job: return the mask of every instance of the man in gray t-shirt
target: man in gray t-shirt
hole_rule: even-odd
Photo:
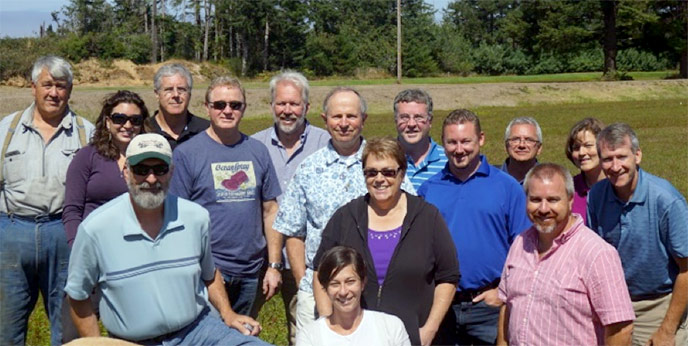
[[[73,78],[70,64],[62,58],[46,55],[35,62],[32,69],[32,93],[35,101],[25,110],[9,115],[0,121],[0,143],[2,150],[0,163],[0,287],[0,345],[25,343],[28,318],[41,291],[51,326],[51,344],[61,344],[62,338],[61,309],[69,255],[69,249],[61,219],[66,171],[76,151],[87,143],[94,129],[92,124],[74,114],[68,106]]]

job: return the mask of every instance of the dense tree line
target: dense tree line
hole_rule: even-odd
[[[286,68],[295,68],[313,76],[352,75],[371,70],[393,75],[396,70],[396,0],[71,0],[54,18],[44,38],[35,39],[1,39],[2,47],[17,50],[29,45],[32,51],[53,50],[75,62],[92,56],[104,59],[123,58],[139,63],[155,62],[173,58],[216,62],[245,77]],[[688,9],[687,1],[634,0],[457,0],[450,2],[439,23],[434,20],[434,9],[422,0],[401,0],[403,74],[410,77],[442,74],[532,74],[585,71],[602,71],[613,77],[617,71],[674,69],[679,67],[683,76],[687,77],[686,65]],[[25,59],[27,52],[6,53],[3,78],[12,70],[12,53]]]

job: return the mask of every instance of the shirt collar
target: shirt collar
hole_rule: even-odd
[[[33,114],[35,110],[35,100],[29,107],[22,115],[21,122],[25,127],[34,128],[33,123]],[[64,115],[58,127],[62,127],[66,130],[71,130],[73,125],[72,122],[72,114],[69,105],[66,106]]]
[[[585,227],[584,225],[583,218],[578,214],[572,214],[574,221],[572,225],[554,239],[552,244],[552,248],[547,252],[551,253],[554,252],[557,248],[565,243],[571,239],[581,229]],[[525,233],[525,237],[527,238],[527,241],[533,245],[534,249],[537,249],[538,237],[538,232],[534,225],[530,227],[530,232]]]
[[[486,157],[480,153],[480,159],[481,163],[476,172],[473,173],[466,181],[470,180],[475,176],[489,176],[491,170],[490,166],[487,161]],[[450,172],[449,166],[450,162],[448,161],[445,165],[441,172],[443,179],[448,179],[459,180]]]
[[[345,165],[349,166],[362,161],[362,153],[366,143],[365,139],[361,136],[361,143],[357,152],[350,156],[342,156],[337,152],[332,143],[332,139],[328,140],[328,143],[325,155],[325,161],[327,165],[330,165],[341,160]]]
[[[182,223],[179,219],[178,214],[178,199],[168,193],[165,199],[164,204],[163,224],[161,232],[158,234],[157,238],[152,240],[160,239],[163,234],[170,230],[175,229],[182,225]],[[123,236],[141,235],[147,238],[150,238],[141,227],[135,214],[131,200],[130,193],[125,193],[122,198],[126,198],[127,209],[126,213],[128,214],[125,219],[126,224],[123,228]]]
[[[431,137],[430,139],[430,150],[425,160],[428,162],[434,162],[440,160],[440,151],[444,149],[436,143]]]
[[[277,130],[277,124],[273,124],[273,125],[270,132],[270,138],[272,143],[280,147],[283,147],[278,137]],[[300,136],[300,142],[303,146],[304,141],[305,142],[310,131],[310,124],[306,118],[305,123],[305,125],[304,130]]]
[[[637,176],[638,174],[638,180],[635,191],[633,193],[629,201],[627,202],[620,200],[617,196],[613,186],[607,178],[607,182],[611,191],[607,197],[607,202],[616,202],[624,205],[629,203],[638,204],[642,204],[646,199],[648,194],[649,186],[645,180],[644,177],[646,173],[638,166]]]

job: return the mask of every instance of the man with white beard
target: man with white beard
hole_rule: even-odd
[[[588,345],[629,345],[635,316],[625,281],[620,259],[615,249],[583,224],[582,216],[571,212],[574,190],[572,177],[566,169],[556,164],[546,163],[533,167],[525,177],[526,209],[533,226],[519,235],[514,241],[509,251],[503,270],[499,287],[499,299],[506,304],[501,307],[497,344]]]
[[[271,99],[271,107],[274,118],[274,125],[251,136],[263,143],[267,148],[272,162],[277,174],[282,192],[287,191],[287,185],[293,176],[297,168],[304,159],[319,149],[327,145],[330,135],[324,130],[312,125],[307,121],[306,116],[310,108],[309,97],[309,85],[307,79],[301,73],[289,70],[285,70],[272,78],[269,84]],[[281,290],[288,324],[290,346],[295,343],[295,316],[298,285],[290,269],[286,254],[283,249],[284,267]],[[276,198],[279,205],[282,194]],[[282,267],[281,263],[277,265]]]
[[[100,332],[90,299],[94,286],[101,291],[100,314],[103,324],[112,337],[142,344],[191,344],[266,345],[261,340],[248,335],[258,335],[261,325],[250,317],[237,314],[231,308],[220,273],[215,269],[209,242],[209,213],[200,205],[167,193],[172,173],[172,151],[166,139],[158,134],[141,134],[132,140],[126,151],[127,161],[123,172],[129,191],[98,208],[80,224],[70,260],[66,291],[69,297],[72,318],[81,337],[98,337]],[[209,301],[220,313],[222,320],[210,315],[202,292],[201,281],[207,288]]]

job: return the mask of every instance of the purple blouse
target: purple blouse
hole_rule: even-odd
[[[65,187],[66,187],[62,219],[67,237],[68,242],[71,246],[76,236],[78,226],[93,210],[114,198],[128,191],[127,186],[116,161],[107,158],[99,154],[93,145],[89,145],[79,150],[71,162],[67,171]]]
[[[368,244],[373,260],[378,280],[378,284],[381,286],[385,278],[390,261],[396,247],[399,242],[401,235],[401,225],[400,227],[387,231],[377,231],[370,229],[368,231]]]
[[[583,223],[587,225],[587,196],[590,189],[585,181],[585,178],[582,172],[574,177],[573,176],[574,188],[574,199],[572,209],[572,213],[577,213],[581,215],[583,220]]]

